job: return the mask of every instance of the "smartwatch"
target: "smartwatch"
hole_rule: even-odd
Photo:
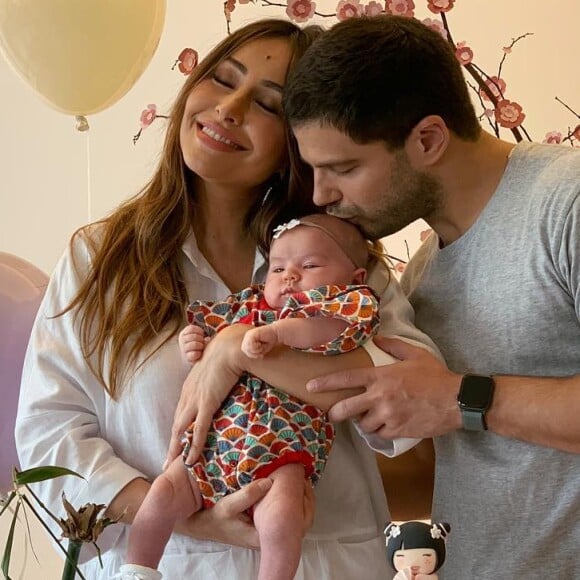
[[[470,431],[482,431],[487,430],[487,425],[485,419],[485,413],[490,408],[493,398],[495,384],[493,378],[490,376],[471,374],[467,374],[463,376],[458,396],[457,397],[458,405],[462,416],[463,428]]]

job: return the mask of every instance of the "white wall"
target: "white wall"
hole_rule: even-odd
[[[135,147],[131,138],[138,129],[140,112],[149,103],[157,103],[160,113],[165,112],[183,79],[179,72],[170,69],[182,47],[191,46],[202,55],[226,33],[222,0],[169,0],[165,28],[158,51],[142,77],[128,94],[111,108],[90,118],[91,128],[89,134],[76,132],[73,119],[51,110],[15,75],[0,57],[0,250],[18,254],[50,273],[73,230],[88,220],[87,197],[92,197],[91,218],[95,219],[110,211],[122,200],[137,191],[154,169],[162,137],[163,121],[159,120],[146,130]],[[456,7],[448,15],[455,41],[467,41],[475,53],[475,62],[488,73],[495,74],[505,46],[515,37],[528,32],[535,33],[516,46],[504,65],[504,77],[508,83],[507,96],[521,104],[527,116],[524,124],[534,139],[541,141],[547,131],[576,126],[578,120],[553,99],[556,95],[580,112],[580,79],[577,62],[580,3],[576,0],[561,0],[557,3],[538,0],[457,0]],[[265,7],[257,0],[256,4],[237,6],[232,18],[232,28],[261,16],[283,16],[283,8]],[[405,258],[405,239],[412,251],[418,246],[421,224],[414,224],[386,243],[392,254]],[[41,552],[45,580],[60,578],[60,566],[56,557]],[[319,12],[333,12],[337,0],[316,0]],[[426,8],[427,0],[415,0],[417,17],[434,17]],[[26,580],[40,577],[37,566],[31,562],[27,572],[14,576]],[[0,547],[8,531],[4,517],[0,525]],[[333,19],[318,19],[323,24],[332,24]]]

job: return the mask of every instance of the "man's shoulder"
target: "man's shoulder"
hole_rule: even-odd
[[[522,172],[522,177],[536,175],[545,180],[552,180],[555,184],[570,181],[571,185],[580,188],[580,148],[559,145],[534,143],[521,143],[515,148],[514,155],[516,163],[524,165],[527,171]]]

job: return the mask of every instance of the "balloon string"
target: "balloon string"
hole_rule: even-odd
[[[92,223],[92,204],[91,181],[91,165],[90,142],[90,133],[88,130],[86,133],[86,145],[87,167],[87,217],[88,223]]]
[[[86,133],[86,145],[87,167],[87,223],[92,223],[92,209],[91,186],[91,178],[90,161],[91,157],[90,152],[90,133],[89,131],[90,127],[87,118],[83,115],[76,115],[75,118],[76,123],[75,127],[77,131]]]

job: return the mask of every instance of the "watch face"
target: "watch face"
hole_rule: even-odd
[[[475,375],[465,375],[462,382],[458,399],[461,406],[467,408],[481,409],[485,410],[490,406],[493,394],[494,383],[491,377]]]

